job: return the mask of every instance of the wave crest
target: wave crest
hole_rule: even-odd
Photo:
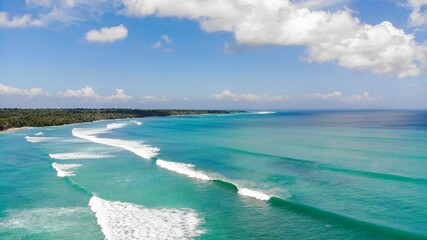
[[[101,154],[92,153],[80,152],[73,152],[71,153],[63,153],[49,154],[49,157],[53,159],[62,160],[66,160],[85,159],[99,159],[115,157],[113,155]]]
[[[52,167],[57,171],[57,176],[63,178],[61,177],[75,176],[74,171],[78,168],[82,166],[81,164],[64,164],[52,163]]]

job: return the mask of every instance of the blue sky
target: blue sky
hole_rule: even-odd
[[[169,108],[319,109],[390,108],[427,108],[426,52],[427,24],[426,0],[362,0],[154,0],[2,0],[0,4],[0,107],[102,107]]]

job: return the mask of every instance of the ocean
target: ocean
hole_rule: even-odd
[[[32,128],[0,133],[0,239],[302,239],[427,239],[427,111],[298,111],[252,112],[235,114],[156,117],[102,121],[55,127]]]

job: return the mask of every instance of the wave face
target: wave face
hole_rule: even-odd
[[[80,138],[96,143],[121,148],[132,152],[141,157],[145,159],[150,159],[158,154],[159,149],[142,143],[143,142],[126,140],[105,138],[100,138],[96,136],[98,134],[110,132],[108,131],[119,127],[119,125],[113,125],[115,126],[105,129],[82,129],[76,128],[72,129],[72,135],[76,137]],[[121,128],[126,125],[120,124]]]
[[[223,179],[220,177],[212,177],[202,171],[195,170],[195,165],[191,164],[173,162],[157,159],[156,163],[159,167],[187,176],[191,178],[194,178],[206,181],[213,181],[217,180],[233,185],[237,189],[237,193],[240,195],[253,198],[264,201],[268,201],[272,196],[271,196],[260,191],[254,190],[247,188],[241,187],[237,184],[232,181]]]
[[[63,178],[61,177],[75,176],[74,171],[78,168],[82,166],[81,164],[64,164],[52,163],[52,167],[57,171],[57,176]]]
[[[73,152],[71,153],[63,153],[49,154],[49,157],[53,159],[62,160],[68,160],[87,159],[99,159],[115,157],[112,155],[105,154],[101,154],[82,152]]]
[[[44,133],[40,131],[41,132],[38,132],[34,135],[39,136],[45,135],[44,134]]]
[[[102,199],[94,195],[90,200],[89,205],[91,209],[95,214],[98,223],[106,239],[111,240],[144,239],[193,239],[205,232],[198,227],[204,222],[193,209],[151,209],[135,204],[117,201],[110,201]]]

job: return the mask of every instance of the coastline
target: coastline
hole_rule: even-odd
[[[242,111],[224,110],[152,110],[130,109],[0,109],[0,133],[15,131],[36,127],[45,127],[64,126],[68,125],[101,121],[127,119],[135,119],[149,117],[182,116],[210,115],[211,114],[232,114]]]
[[[11,128],[4,130],[0,130],[0,134],[3,133],[11,132],[21,130],[29,129],[34,128],[29,126],[25,126],[23,127],[19,127]]]

